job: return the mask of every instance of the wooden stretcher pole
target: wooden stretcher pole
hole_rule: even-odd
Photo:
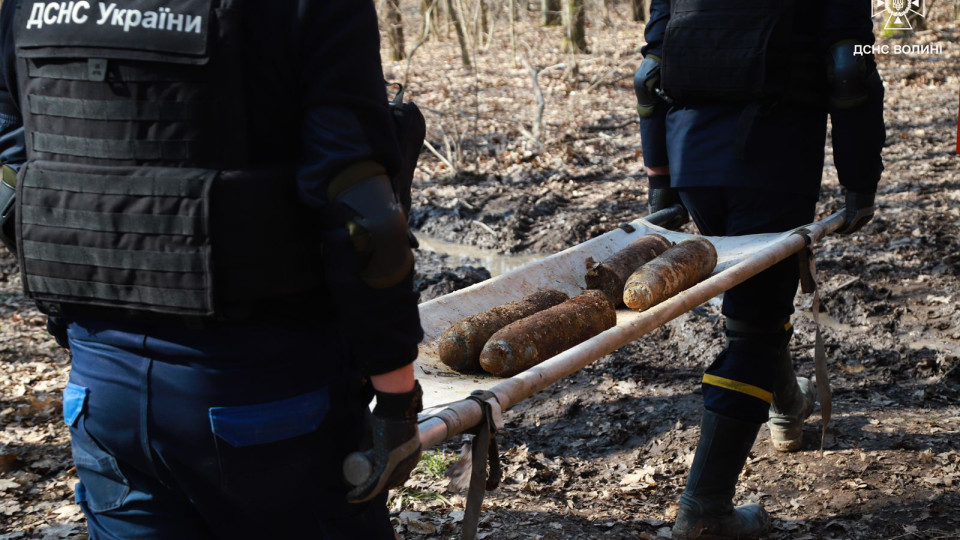
[[[802,233],[790,234],[759,250],[738,263],[642,313],[621,326],[614,327],[523,372],[501,382],[489,390],[496,398],[500,410],[505,410],[600,358],[614,351],[713,298],[805,248],[809,242],[817,242],[825,236],[837,230],[843,223],[843,210],[827,218],[801,229]],[[480,406],[474,399],[466,399],[451,404],[419,424],[422,448],[426,449],[441,443],[478,425],[484,416]]]

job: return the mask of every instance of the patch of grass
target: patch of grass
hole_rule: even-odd
[[[388,503],[389,507],[398,510],[408,506],[414,502],[427,502],[438,501],[442,503],[446,506],[454,506],[450,500],[441,494],[430,490],[422,490],[405,487],[401,487],[392,491]]]
[[[447,454],[439,450],[434,450],[423,453],[411,476],[425,476],[432,480],[442,480],[447,467],[458,459],[455,454]],[[452,502],[440,493],[433,491],[403,486],[392,491],[388,504],[391,508],[398,509],[405,507],[414,502],[425,502],[438,501],[447,506],[453,506]]]
[[[427,451],[422,455],[418,464],[413,473],[415,475],[419,473],[427,475],[435,479],[442,479],[447,468],[458,459],[456,455],[451,454],[447,454],[439,450]]]

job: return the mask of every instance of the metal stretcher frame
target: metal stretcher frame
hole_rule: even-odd
[[[592,338],[510,378],[455,373],[438,361],[436,343],[444,331],[457,321],[495,306],[518,299],[544,288],[555,288],[573,296],[583,290],[588,257],[599,263],[641,236],[655,232],[677,242],[694,235],[669,231],[653,224],[668,222],[676,210],[667,209],[541,260],[467,288],[421,304],[420,313],[425,336],[416,365],[417,375],[424,390],[425,409],[419,418],[420,439],[424,450],[469,431],[485,421],[483,402],[488,404],[497,427],[502,427],[502,412],[591,363],[635,340],[788,257],[814,244],[843,224],[843,210],[823,220],[783,233],[728,237],[707,237],[718,250],[718,264],[713,274],[702,282],[641,313],[625,309],[618,310],[617,325]],[[469,397],[477,391],[484,391],[480,396]]]

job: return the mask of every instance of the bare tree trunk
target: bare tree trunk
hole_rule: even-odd
[[[518,14],[516,9],[517,5],[516,0],[508,0],[508,14],[510,26],[510,37],[511,47],[515,68],[518,64],[518,56],[516,30],[516,21]],[[954,0],[959,2],[960,0]]]
[[[461,12],[467,14],[464,18],[472,22],[466,27],[470,29],[468,42],[476,58],[477,51],[484,49],[489,40],[488,35],[488,30],[486,18],[486,6],[484,0],[473,0],[473,5],[469,7],[465,4],[466,0],[460,0],[460,4]]]
[[[383,11],[383,23],[385,27],[390,47],[392,60],[397,61],[403,60],[406,56],[403,30],[403,26],[399,4],[399,0],[383,0],[381,4]]]
[[[440,28],[440,5],[439,0],[420,0],[420,12],[423,23],[421,30],[421,40],[430,35],[436,36],[438,40],[442,39]]]
[[[600,0],[601,17],[603,26],[606,27],[611,27],[612,23],[610,16],[610,4],[612,0]]]
[[[644,6],[648,3],[644,0],[630,0],[631,9],[632,15],[632,20],[635,22],[639,22],[647,20],[646,10],[646,6]]]
[[[579,53],[583,53],[587,52],[587,48],[585,36],[585,7],[584,0],[564,0],[565,3],[563,11],[564,37],[562,48],[562,52]]]
[[[444,23],[443,28],[444,37],[449,38],[450,34],[450,29],[453,24],[454,16],[450,8],[454,7],[450,1],[441,2],[443,9],[443,19]]]
[[[561,18],[560,14],[561,8],[561,0],[541,0],[542,22],[543,26],[555,26],[561,24]]]
[[[452,0],[446,0],[446,7],[455,28],[457,35],[461,51],[461,58],[464,68],[469,69],[471,68],[471,62],[468,48],[465,37],[462,19],[462,13],[454,9]]]
[[[436,0],[432,0],[422,14],[423,18],[423,27],[422,34],[418,43],[412,48],[407,56],[406,66],[403,79],[403,86],[406,87],[413,57],[417,51],[430,37],[432,32],[439,32],[439,26],[435,23],[441,5]]]
[[[467,4],[468,0],[453,0],[453,6],[459,19],[464,35],[464,42],[468,50],[472,52],[475,58],[478,45],[477,41],[478,37],[478,14],[475,8],[472,13],[470,8]]]
[[[480,13],[480,26],[481,36],[486,36],[487,41],[490,39],[489,22],[489,17],[487,4],[486,0],[478,0]],[[481,44],[484,42],[482,38],[478,38]]]
[[[537,105],[533,121],[531,125],[530,137],[534,143],[540,146],[540,138],[542,131],[542,122],[545,105],[545,99],[541,88],[538,81],[540,70],[533,67],[529,62],[525,55],[522,59],[524,65],[530,73],[535,97],[537,102]]]

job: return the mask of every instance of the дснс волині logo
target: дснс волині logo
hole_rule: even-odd
[[[909,13],[912,12],[919,16],[924,17],[923,8],[924,0],[873,0],[873,15],[876,16],[881,13],[885,12],[889,15],[883,29],[886,30],[910,30],[913,28],[909,20]]]

